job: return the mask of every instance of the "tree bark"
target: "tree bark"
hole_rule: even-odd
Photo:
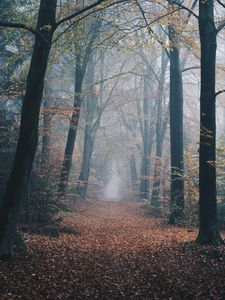
[[[68,183],[69,175],[71,167],[72,162],[72,158],[75,142],[77,133],[80,114],[82,101],[82,95],[81,97],[83,81],[85,70],[82,68],[81,63],[81,58],[79,54],[77,56],[75,70],[75,80],[74,99],[74,103],[72,117],[71,117],[69,129],[67,139],[66,147],[65,149],[63,162],[58,189],[59,195],[61,197],[65,197]]]
[[[169,27],[170,55],[170,141],[171,163],[171,177],[170,200],[171,210],[170,214],[170,218],[169,222],[172,224],[179,222],[179,219],[183,217],[184,203],[184,191],[183,168],[183,161],[184,157],[183,152],[183,88],[182,75],[180,65],[180,54],[179,43],[176,31],[171,24]]]
[[[41,159],[41,172],[44,177],[47,175],[50,162],[51,158],[51,133],[52,121],[52,117],[49,111],[47,110],[50,108],[49,93],[47,89],[44,101],[43,110],[43,133],[42,140]]]
[[[199,3],[199,27],[201,47],[201,81],[200,104],[200,139],[199,162],[199,192],[200,196],[199,205],[199,212],[200,222],[199,233],[196,242],[202,244],[220,245],[222,241],[218,228],[217,219],[217,203],[216,180],[216,123],[215,90],[215,77],[216,55],[216,30],[214,20],[214,9],[213,0],[206,1],[200,0]]]
[[[38,142],[38,129],[40,108],[43,92],[45,74],[54,31],[56,10],[56,0],[41,0],[39,10],[37,24],[37,28],[48,41],[48,43],[43,39],[36,36],[27,81],[27,85],[22,108],[20,130],[14,162],[3,197],[3,200],[0,209],[0,255],[5,258],[9,258],[13,256],[13,248],[16,229],[21,203],[26,190],[33,162]],[[49,25],[52,27],[47,29],[44,25]]]
[[[76,190],[76,194],[82,199],[84,199],[86,196],[90,171],[91,159],[93,150],[94,142],[95,137],[91,135],[93,134],[92,133],[89,127],[86,125],[85,131],[85,135],[84,146],[82,164],[81,169]]]
[[[91,56],[93,49],[93,45],[99,35],[99,30],[101,26],[103,19],[100,14],[92,15],[95,16],[93,21],[88,19],[86,20],[85,25],[82,32],[84,35],[86,34],[85,38],[83,42],[81,41],[79,46],[75,46],[76,56],[75,79],[75,88],[74,103],[73,112],[70,124],[64,156],[63,162],[58,189],[59,196],[65,198],[69,177],[72,162],[72,158],[78,127],[82,102],[82,95],[81,97],[82,90],[83,80],[86,73],[87,65]],[[76,0],[76,4],[81,5],[81,7],[84,7],[84,1],[80,0]],[[78,35],[81,33],[78,29]]]
[[[149,199],[150,177],[150,158],[152,149],[150,123],[149,125],[150,112],[149,101],[150,101],[148,93],[148,81],[145,75],[144,80],[144,93],[143,112],[144,116],[143,129],[143,155],[141,171],[140,195],[141,198],[147,200]]]
[[[161,176],[161,171],[163,148],[163,143],[165,135],[166,129],[166,127],[165,120],[167,124],[166,115],[163,123],[163,119],[162,113],[163,105],[163,95],[165,79],[167,65],[168,63],[168,59],[166,55],[166,53],[163,48],[162,52],[161,63],[161,71],[159,81],[158,94],[157,101],[157,110],[156,131],[156,155],[154,171],[154,176],[152,193],[151,202],[153,206],[158,206],[160,192]]]
[[[85,102],[85,127],[84,142],[83,155],[80,174],[78,180],[76,190],[76,194],[80,199],[85,199],[87,191],[88,184],[91,165],[91,161],[95,139],[97,131],[99,125],[102,112],[100,108],[99,110],[97,97],[94,90],[94,84],[96,68],[96,61],[94,53],[92,53],[87,68],[87,87],[89,90],[89,92]],[[100,90],[99,98],[102,98],[102,91]]]

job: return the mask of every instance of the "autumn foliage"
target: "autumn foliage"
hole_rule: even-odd
[[[66,215],[63,225],[74,229],[69,233],[61,233],[59,238],[49,237],[39,234],[25,234],[26,251],[18,254],[13,262],[0,262],[0,299],[6,299],[158,299],[225,299],[225,250],[224,246],[215,248],[206,246],[196,247],[192,242],[196,236],[197,232],[189,229],[170,226],[161,221],[147,217],[138,203],[108,202],[93,202],[80,203],[76,208],[74,212]]]

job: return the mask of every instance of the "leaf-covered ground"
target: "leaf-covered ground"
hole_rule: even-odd
[[[18,253],[14,262],[0,262],[0,299],[27,299],[31,300],[48,299],[113,299],[209,299],[225,299],[225,248],[195,247],[191,242],[196,236],[196,232],[188,229],[167,226],[144,215],[144,211],[135,203],[105,202],[92,202],[83,204],[65,219],[65,225],[77,230],[79,234],[62,233],[59,238],[51,238],[39,235],[24,235],[27,247],[26,253]]]

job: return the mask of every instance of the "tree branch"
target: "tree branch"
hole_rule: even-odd
[[[140,11],[147,26],[147,28],[149,32],[150,35],[154,35],[153,36],[158,43],[163,47],[164,46],[163,42],[159,39],[150,26],[152,24],[148,24],[148,22],[145,16],[145,13],[143,9],[138,1],[139,0],[136,0],[136,3]],[[168,57],[169,58],[170,58],[168,50],[165,48],[166,53]],[[176,11],[174,11],[172,12],[170,12],[165,15],[169,15],[174,12]],[[158,17],[157,21],[159,19]]]
[[[28,31],[32,33],[36,36],[37,36],[42,39],[49,45],[49,41],[43,36],[41,32],[33,28],[21,23],[6,22],[0,21],[0,27],[13,28],[23,29]]]
[[[218,3],[224,8],[225,8],[225,4],[224,4],[219,0],[217,0]]]
[[[222,90],[218,91],[215,95],[215,97],[219,96],[220,94],[225,93],[225,90]]]
[[[194,8],[196,4],[194,0],[194,2],[190,10],[188,7],[187,7],[183,5],[182,4],[175,1],[165,0],[168,2],[171,4],[172,4],[176,5],[182,9],[187,10],[189,13],[190,14],[194,16],[198,21],[199,17],[198,15],[194,13],[192,9]]]
[[[181,70],[182,73],[190,70],[200,69],[200,66],[191,66],[193,67],[188,67]]]
[[[87,11],[92,9],[99,5],[105,3],[103,2],[107,2],[107,0],[97,0],[96,2],[86,6],[85,7],[81,9],[77,9],[74,13],[60,20],[56,23],[55,28],[56,28],[62,24],[63,23],[67,21],[69,21],[74,18],[81,14],[85,13]],[[115,4],[124,2],[128,2],[130,0],[120,0],[113,2],[108,5],[107,7]]]
[[[216,30],[217,34],[225,27],[225,20],[221,21]]]

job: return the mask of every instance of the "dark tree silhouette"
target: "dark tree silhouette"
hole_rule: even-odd
[[[214,1],[212,0],[207,1],[203,0],[199,0],[199,27],[201,47],[201,81],[200,104],[200,147],[199,152],[200,156],[199,165],[199,173],[200,213],[200,224],[199,233],[196,242],[200,244],[207,244],[220,245],[222,241],[218,228],[217,219],[217,203],[216,180],[216,168],[215,164],[216,160],[216,123],[215,100],[216,96],[215,89],[215,79],[216,51],[217,45],[216,41],[217,35],[217,31],[214,20]]]
[[[13,254],[13,247],[16,228],[21,203],[27,187],[38,141],[38,131],[39,115],[43,91],[45,73],[52,39],[54,31],[56,10],[56,0],[41,0],[39,10],[37,24],[37,29],[43,37],[37,36],[36,35],[30,67],[27,79],[27,83],[26,92],[24,97],[21,118],[21,123],[19,136],[14,163],[7,184],[3,197],[0,209],[0,254],[4,257],[11,257]],[[48,24],[48,28],[45,28],[46,24]]]
[[[13,249],[16,230],[21,203],[26,191],[38,142],[38,130],[40,109],[44,86],[44,79],[53,36],[57,27],[66,22],[104,2],[106,0],[99,0],[79,10],[79,9],[70,15],[56,22],[56,14],[57,0],[40,0],[36,30],[24,24],[10,22],[0,21],[0,27],[20,28],[27,30],[35,34],[35,39],[32,56],[27,79],[26,90],[22,106],[20,130],[19,135],[14,162],[12,168],[1,203],[0,210],[0,256],[3,258],[11,258],[13,255]]]
[[[81,97],[83,81],[86,70],[86,62],[82,66],[81,58],[80,54],[76,55],[75,76],[74,100],[73,111],[72,116],[70,120],[70,124],[67,139],[62,167],[60,176],[60,180],[58,188],[59,196],[63,198],[66,194],[66,191],[70,172],[72,161],[72,157],[76,138],[78,127],[82,102],[82,97]]]
[[[169,52],[170,58],[170,138],[171,160],[171,186],[170,190],[171,206],[170,218],[169,222],[173,224],[180,221],[178,220],[183,217],[184,201],[184,192],[183,169],[183,162],[184,158],[183,153],[183,86],[181,69],[180,64],[180,59],[179,38],[175,27],[171,24],[169,27],[170,53]],[[173,8],[173,4],[169,4],[169,8],[171,5]]]

